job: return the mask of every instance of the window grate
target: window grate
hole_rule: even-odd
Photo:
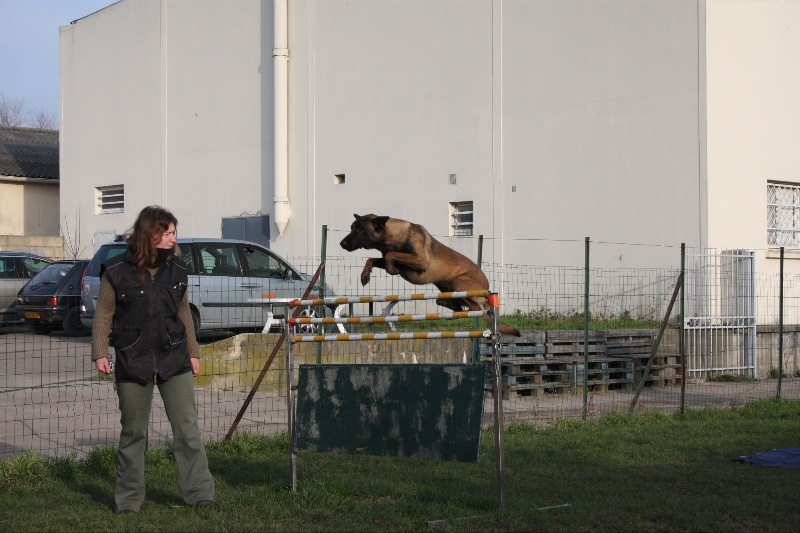
[[[124,212],[124,205],[125,201],[124,192],[124,185],[116,185],[114,186],[100,187],[96,188],[96,203],[97,213],[117,213]]]
[[[451,236],[473,236],[474,223],[473,202],[453,202],[449,204]]]
[[[768,245],[774,247],[800,248],[800,185],[767,182],[767,207]]]

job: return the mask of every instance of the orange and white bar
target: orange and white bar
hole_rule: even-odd
[[[316,305],[338,305],[354,303],[390,302],[403,301],[442,299],[453,299],[486,297],[490,294],[488,290],[481,290],[477,291],[465,291],[434,293],[423,293],[404,295],[370,296],[356,297],[332,297],[302,300],[298,299],[290,301],[288,305],[292,307]]]
[[[290,338],[292,343],[303,342],[353,341],[407,340],[422,339],[442,339],[465,338],[490,338],[492,333],[488,330],[483,331],[432,332],[413,332],[391,333],[357,334],[317,335],[297,335]]]

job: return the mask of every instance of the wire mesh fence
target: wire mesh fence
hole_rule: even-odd
[[[521,330],[521,337],[502,337],[502,396],[506,423],[548,424],[560,418],[597,417],[613,411],[656,410],[671,413],[684,408],[740,404],[752,399],[780,396],[800,399],[798,371],[798,337],[800,333],[800,276],[784,276],[782,292],[778,275],[756,272],[750,252],[687,251],[682,301],[671,301],[682,269],[677,246],[663,268],[588,268],[578,253],[574,266],[481,264],[493,290],[500,294],[500,320]],[[0,329],[0,436],[0,458],[30,449],[47,456],[83,455],[99,446],[117,444],[120,416],[113,381],[99,375],[90,359],[91,337],[70,337],[61,331],[35,334],[25,326],[5,326]],[[199,334],[203,359],[196,385],[198,417],[204,439],[220,440],[233,429],[262,434],[286,432],[288,420],[286,350],[280,331],[289,310],[251,304],[258,309],[259,324],[265,324],[271,311],[276,327],[264,334],[260,327]],[[304,343],[293,344],[294,376],[299,364],[427,364],[489,362],[492,353],[490,341],[463,338]],[[366,286],[360,281],[364,257],[348,255],[326,257],[323,282],[338,296],[377,296],[432,292],[432,286],[417,287],[377,269]],[[297,326],[319,332],[462,331],[487,329],[484,318],[414,322]],[[325,316],[384,316],[433,313],[441,310],[432,299],[394,303],[360,303],[314,309]],[[155,395],[148,441],[153,444],[171,440],[171,431],[159,395]],[[291,264],[312,274],[320,264],[320,257],[289,257]],[[492,404],[486,399],[484,425],[493,425]],[[234,319],[241,306],[224,310]],[[587,334],[585,316],[587,291],[589,316]],[[235,291],[238,286],[219,287],[220,292]],[[683,354],[681,348],[681,323],[685,327]],[[778,317],[783,305],[782,336]],[[252,301],[264,295],[251,294]]]

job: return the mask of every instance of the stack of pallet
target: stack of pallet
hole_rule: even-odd
[[[648,361],[651,355],[657,334],[657,330],[610,330],[605,332],[606,336],[606,354],[610,357],[622,358],[632,360],[634,364],[634,374],[636,384],[640,381],[644,375]],[[649,371],[645,379],[645,386],[663,386],[680,384],[680,357],[676,354],[670,354],[656,353]]]
[[[658,332],[650,330],[590,331],[587,344],[584,343],[584,331],[568,330],[523,332],[521,337],[501,337],[501,367],[504,399],[512,399],[520,397],[541,397],[546,393],[565,394],[577,394],[583,391],[585,371],[590,390],[600,392],[612,390],[629,390],[640,380]],[[645,383],[652,386],[672,384],[665,376],[675,376],[675,357],[658,356]],[[487,341],[481,344],[481,357],[488,362],[492,355],[492,344]],[[588,369],[586,363],[584,344],[588,350]]]

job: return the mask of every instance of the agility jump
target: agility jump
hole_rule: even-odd
[[[291,485],[292,491],[297,489],[296,446],[296,418],[294,392],[298,389],[294,381],[294,367],[292,349],[293,343],[310,342],[423,339],[484,338],[492,339],[493,349],[493,391],[495,420],[496,464],[498,483],[498,498],[501,509],[505,504],[503,421],[500,358],[500,324],[498,318],[499,296],[486,290],[420,294],[353,297],[341,297],[291,300],[286,306],[286,316],[290,316],[289,309],[303,306],[423,300],[461,299],[472,297],[482,297],[487,299],[488,307],[482,310],[395,316],[341,317],[329,318],[295,317],[287,320],[287,328],[300,324],[387,323],[391,325],[395,322],[466,318],[489,316],[492,328],[484,331],[384,333],[380,334],[300,335],[291,336],[286,345],[287,399],[290,446]]]

